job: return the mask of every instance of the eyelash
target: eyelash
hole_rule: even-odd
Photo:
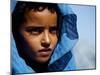
[[[57,32],[57,28],[55,27],[53,27],[49,29],[49,32],[53,34],[56,34]]]
[[[33,35],[37,35],[41,33],[42,33],[43,30],[39,28],[31,28],[33,29],[29,29],[28,32]]]
[[[31,34],[33,35],[37,35],[41,34],[44,30],[44,28],[34,28],[26,30]],[[50,33],[52,34],[56,34],[57,32],[57,28],[55,27],[51,27],[49,30]]]

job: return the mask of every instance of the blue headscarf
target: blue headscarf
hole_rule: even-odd
[[[61,31],[60,35],[61,33],[61,39],[58,44],[54,51],[53,56],[52,54],[51,60],[49,64],[49,69],[52,71],[56,71],[71,70],[75,70],[76,68],[75,62],[72,52],[72,50],[76,43],[78,38],[77,27],[76,28],[77,23],[76,25],[77,17],[73,12],[69,6],[65,4],[58,4],[59,7],[62,14],[62,21],[61,25],[62,25]]]
[[[76,27],[77,23],[76,25],[77,17],[75,13],[74,13],[68,5],[64,4],[58,4],[58,6],[61,12],[62,16],[62,21],[60,25],[61,25],[61,34],[60,32],[61,38],[56,47],[49,63],[48,66],[49,71],[58,71],[71,70],[75,70],[76,68],[76,66],[74,58],[72,52],[72,50],[76,43],[78,39],[77,26]],[[31,67],[27,65],[23,58],[20,57],[17,50],[16,45],[12,34],[11,46],[12,52],[11,50],[11,55],[12,59],[11,57],[12,72],[17,73],[35,73],[35,72]],[[13,11],[15,5],[13,3],[11,8],[12,10]],[[16,5],[16,2],[12,2],[15,3]],[[11,0],[13,1],[15,0]]]

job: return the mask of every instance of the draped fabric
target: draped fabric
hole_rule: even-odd
[[[62,29],[61,30],[61,39],[58,44],[54,51],[53,56],[52,54],[51,60],[49,64],[49,67],[50,71],[57,71],[70,70],[74,70],[76,69],[75,64],[74,58],[72,52],[71,52],[77,41],[78,37],[77,26],[76,28],[77,23],[76,25],[77,17],[75,13],[74,15],[74,13],[68,5],[64,4],[60,4],[58,5],[61,11],[62,15],[62,20],[61,25],[60,23]],[[60,66],[61,65],[63,66]]]
[[[15,73],[29,73],[34,72],[30,67],[26,65],[25,61],[19,56],[15,43],[14,38],[13,40],[13,35],[12,37],[11,40],[12,38],[11,43],[11,62],[12,72]]]
[[[48,68],[50,72],[55,71],[73,70],[77,69],[76,68],[75,60],[73,56],[72,51],[73,48],[77,42],[78,38],[77,26],[76,21],[77,23],[77,17],[68,5],[64,4],[58,4],[58,6],[61,12],[62,16],[62,20],[61,21],[63,22],[60,22],[61,28],[61,34],[60,32],[61,38],[56,47],[52,56],[51,55],[51,59],[48,65]],[[17,50],[15,41],[14,40],[13,36],[12,34],[11,47],[11,63],[12,71],[15,73],[35,73],[35,71],[25,63],[24,59],[20,57]],[[12,11],[13,12],[14,7],[11,8],[13,8]]]

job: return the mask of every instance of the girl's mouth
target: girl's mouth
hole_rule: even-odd
[[[46,57],[44,56],[49,56],[51,54],[52,50],[53,49],[47,48],[39,50],[40,55]]]

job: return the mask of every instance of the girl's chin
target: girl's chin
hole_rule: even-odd
[[[48,62],[50,57],[41,57],[43,58],[38,58],[36,61],[41,64],[47,63]]]

